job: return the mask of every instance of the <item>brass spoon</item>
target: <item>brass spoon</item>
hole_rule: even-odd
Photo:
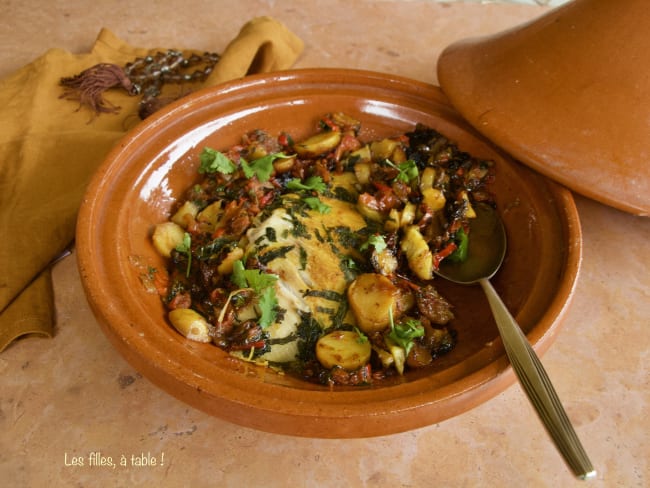
[[[462,262],[452,262],[444,260],[436,274],[455,283],[464,284],[479,283],[487,297],[508,357],[515,372],[522,386],[560,452],[575,475],[582,479],[594,478],[596,473],[574,430],[550,381],[538,357],[520,328],[489,281],[496,273],[502,264],[506,250],[506,235],[504,227],[496,211],[486,204],[479,204],[474,208],[478,216],[470,221],[469,245],[467,259]]]

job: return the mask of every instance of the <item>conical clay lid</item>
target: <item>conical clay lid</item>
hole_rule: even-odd
[[[438,60],[438,75],[440,86],[460,113],[478,130],[518,160],[581,194],[622,210],[639,215],[650,215],[650,8],[645,0],[574,0],[530,22],[491,36],[460,41],[445,49]]]

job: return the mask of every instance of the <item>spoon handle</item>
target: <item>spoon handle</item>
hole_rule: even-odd
[[[491,284],[487,279],[481,279],[480,283],[486,295],[496,321],[507,355],[522,386],[539,415],[543,423],[558,449],[575,475],[582,479],[594,478],[596,473],[585,451],[572,426],[549,378],[538,357],[520,328]]]

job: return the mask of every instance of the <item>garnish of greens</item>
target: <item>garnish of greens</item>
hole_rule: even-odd
[[[424,336],[424,328],[418,320],[412,319],[408,319],[405,321],[395,325],[391,308],[389,311],[390,327],[391,329],[387,337],[405,350],[405,355],[408,356],[414,344],[414,339]]]
[[[203,174],[207,173],[209,174],[219,172],[225,174],[231,174],[237,169],[236,165],[223,153],[205,146],[200,155],[200,162],[199,173]]]
[[[186,276],[189,277],[191,268],[192,257],[191,248],[191,235],[185,231],[182,243],[177,245],[175,249],[179,252],[185,254],[187,258]]]
[[[232,161],[224,154],[209,147],[205,147],[200,154],[200,162],[199,173],[215,173],[232,174],[237,168],[236,164]],[[265,182],[269,180],[273,170],[273,160],[289,157],[285,154],[281,152],[267,155],[249,162],[243,159],[240,160],[241,169],[247,178],[257,177],[260,182]]]
[[[374,234],[369,236],[367,241],[360,246],[360,250],[363,251],[367,249],[372,245],[377,253],[380,253],[387,248],[387,244],[383,236],[378,234]]]
[[[321,214],[326,214],[331,211],[331,207],[323,202],[317,197],[305,197],[303,200],[310,208],[317,211]]]
[[[466,260],[468,254],[469,240],[468,236],[465,232],[462,227],[456,232],[455,238],[455,242],[457,247],[451,255],[447,259],[453,262],[462,262]]]
[[[233,271],[231,279],[234,284],[241,288],[251,288],[258,297],[258,307],[261,315],[259,320],[259,324],[262,328],[266,328],[276,320],[278,302],[273,285],[277,281],[278,276],[266,273],[263,273],[259,270],[251,270],[245,269],[241,260],[236,260],[233,265]]]
[[[318,193],[322,193],[327,190],[327,185],[325,184],[320,176],[312,176],[303,181],[299,179],[295,178],[287,182],[286,187],[288,189],[296,191],[314,191]],[[331,211],[331,207],[323,202],[316,196],[311,196],[309,197],[305,197],[303,200],[310,208],[317,211],[322,214],[326,214]]]
[[[247,179],[257,175],[257,179],[261,182],[265,182],[269,180],[273,170],[273,160],[289,157],[283,153],[273,153],[254,160],[249,163],[243,159],[240,160],[242,169]]]
[[[416,163],[412,160],[408,160],[398,164],[396,164],[387,159],[384,162],[388,165],[398,170],[398,175],[395,177],[395,181],[399,181],[401,182],[408,183],[418,177],[419,173]]]
[[[312,190],[321,193],[327,189],[327,185],[325,184],[320,176],[311,176],[303,181],[297,178],[295,178],[287,182],[286,187],[288,189],[300,191],[301,190]]]

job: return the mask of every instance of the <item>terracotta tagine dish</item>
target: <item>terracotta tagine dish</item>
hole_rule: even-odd
[[[573,0],[528,23],[494,35],[460,41],[445,49],[438,60],[439,84],[453,105],[472,126],[516,159],[583,195],[630,213],[647,216],[650,212],[650,79],[647,68],[650,64],[650,15],[647,2],[640,0]]]
[[[155,384],[177,398],[212,415],[250,428],[290,435],[335,438],[366,437],[396,433],[435,423],[466,411],[491,398],[516,381],[481,287],[455,285],[436,277],[436,286],[454,304],[457,345],[430,365],[383,383],[350,388],[315,384],[234,358],[213,344],[190,341],[171,327],[160,297],[144,286],[141,274],[166,264],[152,244],[152,229],[171,216],[186,191],[198,180],[199,155],[205,146],[221,150],[231,147],[253,128],[276,134],[285,131],[297,140],[314,131],[324,113],[343,112],[361,121],[361,138],[390,137],[413,129],[418,121],[438,130],[474,156],[494,161],[495,174],[493,192],[509,238],[506,260],[492,282],[518,321],[537,353],[542,354],[554,340],[573,294],[581,262],[581,230],[571,191],[508,157],[466,123],[436,86],[388,75],[362,71],[331,69],[312,69],[253,76],[195,93],[161,110],[134,129],[114,148],[91,182],[79,213],[76,244],[81,279],[90,305],[108,339],[133,366]]]

